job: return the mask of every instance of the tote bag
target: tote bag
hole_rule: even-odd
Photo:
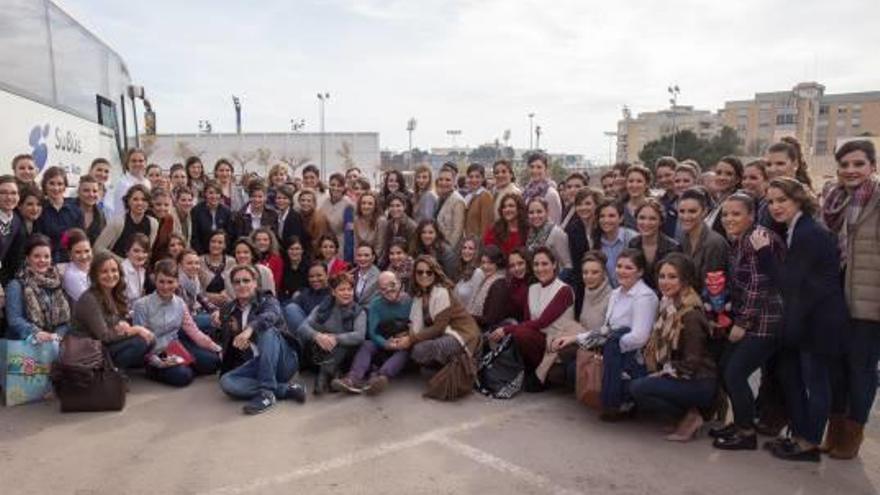
[[[603,358],[601,353],[596,351],[583,349],[582,348],[577,350],[576,367],[576,384],[575,391],[577,400],[596,410],[602,411],[602,404],[601,397],[603,377]]]
[[[53,392],[50,374],[53,364],[57,359],[59,352],[59,344],[57,339],[42,343],[37,342],[33,336],[23,340],[16,340],[0,339],[0,386],[2,386],[5,404],[11,406],[40,401],[50,398]]]

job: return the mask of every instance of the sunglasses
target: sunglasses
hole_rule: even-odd
[[[435,273],[431,270],[416,270],[416,275],[423,276],[433,276],[434,274]]]
[[[232,280],[232,284],[235,285],[241,285],[248,284],[252,282],[252,279],[246,278],[237,278]]]

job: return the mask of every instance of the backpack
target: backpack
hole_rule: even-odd
[[[512,335],[506,335],[494,349],[484,355],[480,362],[477,377],[476,387],[479,392],[487,396],[499,399],[510,399],[519,393],[523,387],[525,371],[524,363],[514,344]]]

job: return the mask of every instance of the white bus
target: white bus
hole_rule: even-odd
[[[127,146],[127,121],[136,136],[136,117],[132,114],[126,120],[126,98],[133,90],[128,69],[119,55],[50,0],[4,0],[0,15],[0,174],[11,173],[12,157],[21,154],[31,154],[40,172],[51,166],[60,166],[66,169],[71,184],[76,184],[79,176],[88,172],[92,160],[99,157],[107,158],[112,166],[112,178],[121,177],[121,161]],[[136,111],[132,98],[130,109]]]

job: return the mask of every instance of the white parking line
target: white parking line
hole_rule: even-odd
[[[272,476],[258,478],[243,484],[226,486],[203,492],[200,495],[234,495],[251,493],[271,487],[286,484],[293,481],[364,462],[398,451],[418,446],[431,441],[447,440],[446,437],[482,426],[516,414],[527,414],[532,410],[541,408],[542,404],[536,403],[531,405],[508,410],[494,415],[485,416],[481,419],[452,426],[440,428],[416,435],[408,439],[399,441],[382,443],[372,447],[356,451],[331,459],[301,466],[291,471]]]
[[[437,437],[433,441],[473,460],[501,472],[510,474],[555,495],[583,495],[582,492],[568,489],[554,483],[549,479],[541,475],[514,464],[487,452],[447,437]]]

